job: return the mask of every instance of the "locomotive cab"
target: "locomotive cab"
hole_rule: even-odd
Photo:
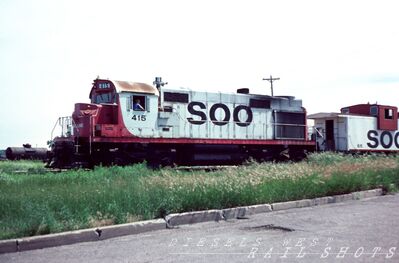
[[[74,135],[75,135],[81,138],[88,138],[94,136],[100,136],[106,131],[114,130],[112,126],[118,125],[118,95],[112,81],[95,79],[89,97],[91,103],[79,103],[75,104],[75,109],[72,117],[74,124]],[[105,131],[101,131],[106,127]]]
[[[114,81],[99,79],[95,79],[89,96],[91,104],[83,103],[75,104],[75,110],[73,116],[73,120],[75,124],[74,134],[89,138],[93,137],[93,140],[101,140],[102,137],[127,137],[144,133],[148,134],[149,131],[154,131],[157,113],[158,95],[157,90],[153,87],[146,84],[120,81]]]
[[[116,104],[117,102],[117,96],[115,88],[111,81],[105,80],[96,79],[93,84],[92,91],[91,89],[90,95],[90,99],[92,104]]]

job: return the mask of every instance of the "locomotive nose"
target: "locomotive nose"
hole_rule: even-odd
[[[80,137],[88,137],[90,134],[90,127],[94,121],[93,118],[98,115],[98,111],[99,109],[97,105],[81,103],[77,103],[76,105],[75,103],[75,108],[74,112],[72,116],[74,123],[74,134],[79,134]]]
[[[97,114],[98,110],[98,105],[92,104],[81,103],[77,103],[76,105],[75,103],[74,117],[78,118],[88,116],[92,116]]]

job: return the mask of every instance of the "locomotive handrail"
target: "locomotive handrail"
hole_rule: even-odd
[[[202,120],[204,124],[205,123],[209,123],[214,122],[226,124],[230,123],[237,124],[235,123],[244,124],[250,124],[253,122],[248,122],[236,121],[232,121],[214,120],[206,119],[208,120]],[[179,114],[176,112],[179,116],[181,119],[182,120],[186,122],[184,123],[188,123],[187,119],[185,119],[181,118],[180,114]]]
[[[51,132],[50,140],[53,140],[53,135],[54,131],[57,126],[57,123],[58,125],[60,120],[59,119],[61,118],[58,118],[57,121],[56,121],[54,126]]]
[[[251,124],[252,122],[235,121],[231,121],[215,120],[216,121],[208,119],[206,120],[202,120],[207,123],[214,122],[226,124],[231,123],[237,124],[235,123],[244,124]],[[299,124],[281,123],[271,123],[271,125],[266,124],[266,127],[271,126],[285,126],[302,127],[307,127],[310,125],[304,124]],[[180,116],[181,115],[176,112],[179,116],[180,118]]]
[[[317,127],[314,127],[314,129],[321,138],[324,138],[323,134],[321,134],[323,133],[319,131]]]
[[[92,145],[93,137],[95,137],[95,126],[93,125],[94,121],[94,118],[98,116],[98,111],[95,111],[95,114],[91,115],[90,114],[89,123],[90,128],[89,126],[90,131],[89,136],[89,155],[93,154],[92,153]]]
[[[56,129],[57,125],[61,126],[61,137],[67,137],[63,134],[67,135],[65,134],[68,132],[64,132],[65,124],[66,121],[66,125],[76,129],[77,133],[76,135],[79,137],[80,132],[78,127],[75,122],[71,116],[65,116],[63,117],[59,117],[56,122],[52,130],[51,135],[51,141],[53,138],[54,130]],[[72,131],[73,134],[73,128],[71,131]]]
[[[63,134],[64,136],[64,128],[63,126],[64,122],[62,120],[70,118],[70,116],[67,116],[63,117],[59,117],[55,123],[55,124],[52,130],[51,135],[51,141],[54,138],[53,135],[55,128],[56,130],[57,125],[61,126],[62,127],[61,136],[64,137]]]
[[[306,127],[309,125],[303,124],[296,124],[280,123],[272,123],[272,125],[279,126],[297,126],[302,127]]]

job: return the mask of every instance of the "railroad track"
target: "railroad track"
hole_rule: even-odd
[[[204,170],[202,171],[208,172],[226,169],[230,169],[232,168],[234,169],[239,167],[236,165],[215,165],[213,166],[179,166],[171,168],[174,170],[181,171],[199,171]],[[51,168],[47,168],[43,171],[46,173],[60,173],[70,171],[73,169],[67,169]],[[11,172],[14,174],[27,174],[31,171],[27,170],[16,170]],[[93,169],[87,169],[86,167],[85,171],[90,171]]]
[[[174,167],[175,170],[192,171],[198,171],[203,170],[207,172],[219,170],[235,168],[239,168],[238,167],[237,165],[216,165],[214,166],[182,166]]]

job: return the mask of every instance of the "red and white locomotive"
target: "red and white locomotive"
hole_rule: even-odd
[[[146,160],[150,165],[195,164],[216,164],[239,163],[249,158],[260,160],[278,159],[289,156],[294,159],[304,158],[306,152],[315,150],[315,141],[311,141],[308,135],[306,110],[302,106],[302,101],[288,96],[271,96],[250,94],[248,89],[239,89],[237,93],[201,92],[181,88],[175,89],[165,88],[161,78],[155,78],[154,86],[142,83],[107,80],[96,78],[90,92],[90,103],[76,103],[72,117],[59,118],[59,122],[63,128],[62,135],[52,140],[52,156],[49,167],[93,166],[99,164],[128,164]]]

